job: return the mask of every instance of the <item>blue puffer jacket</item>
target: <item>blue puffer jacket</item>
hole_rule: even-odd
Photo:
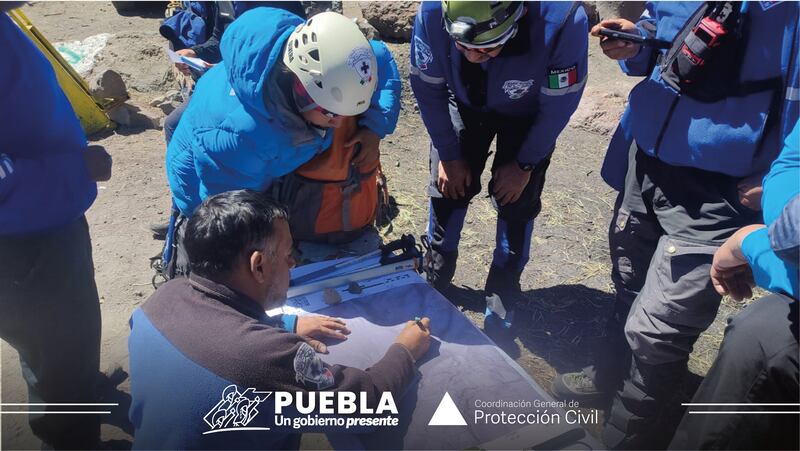
[[[768,228],[761,229],[749,234],[742,242],[742,252],[749,262],[754,279],[759,286],[774,292],[782,292],[797,299],[799,295],[798,283],[800,260],[798,256],[798,246],[800,246],[800,123],[796,123],[793,130],[786,139],[782,152],[773,164],[763,183],[762,210],[765,224]]]
[[[188,215],[208,196],[236,189],[265,190],[274,179],[291,172],[331,145],[333,133],[320,131],[307,125],[298,114],[287,109],[283,91],[274,87],[275,79],[273,69],[282,58],[284,44],[293,30],[303,21],[300,17],[279,9],[259,7],[243,15],[226,30],[221,43],[223,62],[208,71],[200,80],[168,148],[166,160],[167,175],[175,203],[183,214]],[[378,85],[369,108],[359,120],[359,124],[370,129],[382,137],[393,132],[399,115],[401,82],[392,56],[383,43],[372,41],[371,45],[378,61]]]
[[[79,121],[57,81],[51,64],[33,43],[6,14],[0,12],[0,47],[3,51],[3,60],[0,64],[0,236],[40,232],[63,226],[81,217],[94,201],[97,193],[96,185],[90,178],[83,157],[87,142]]]
[[[746,40],[740,74],[740,82],[757,81],[778,78],[782,87],[741,96],[732,96],[717,102],[704,103],[679,94],[662,79],[660,66],[648,71],[654,50],[643,48],[637,56],[621,62],[622,69],[630,76],[648,76],[631,91],[628,106],[608,151],[603,169],[603,177],[613,187],[621,190],[627,168],[627,154],[632,139],[646,153],[674,166],[686,166],[741,177],[765,173],[780,151],[783,141],[797,120],[800,82],[798,75],[798,12],[800,5],[796,2],[743,2],[735,4],[740,7],[746,3],[744,14]],[[656,38],[672,41],[689,18],[703,2],[647,2],[647,12],[637,26],[643,36],[654,27]]]

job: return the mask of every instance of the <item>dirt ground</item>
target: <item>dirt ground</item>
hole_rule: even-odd
[[[536,223],[531,258],[522,280],[527,303],[520,314],[519,363],[545,388],[556,373],[577,370],[590,361],[592,345],[598,340],[613,301],[606,233],[616,193],[601,181],[600,169],[605,150],[630,90],[637,80],[624,77],[614,63],[604,57],[593,40],[590,49],[590,75],[581,106],[558,141],[543,196],[543,209]],[[102,367],[127,366],[128,318],[153,291],[149,258],[160,252],[162,242],[153,240],[147,225],[166,221],[170,202],[163,161],[165,146],[162,131],[120,128],[114,132],[91,138],[114,155],[113,179],[99,184],[98,198],[87,214],[91,228],[97,284],[101,300],[103,324]],[[23,7],[26,14],[51,42],[80,40],[99,33],[113,34],[95,67],[112,67],[125,78],[134,105],[152,113],[148,101],[175,87],[175,78],[164,51],[166,43],[156,31],[163,12],[158,6],[120,16],[110,3],[44,2]],[[428,180],[428,140],[406,80],[402,112],[397,130],[382,143],[382,162],[399,211],[390,226],[380,231],[387,240],[406,232],[419,236],[425,232],[428,205],[423,188]],[[462,239],[458,271],[448,296],[475,322],[482,326],[483,286],[493,251],[495,214],[487,197],[477,196],[470,207]],[[698,342],[690,364],[694,373],[703,376],[716,355],[726,318],[742,307],[726,299],[713,326]],[[14,349],[2,343],[2,402],[26,402],[27,396]],[[39,449],[41,445],[32,435],[23,414],[2,416],[2,449]],[[120,417],[103,426],[103,439],[130,439],[122,427],[125,418]],[[389,44],[405,78],[407,74],[409,44]],[[128,380],[120,388],[127,390]]]

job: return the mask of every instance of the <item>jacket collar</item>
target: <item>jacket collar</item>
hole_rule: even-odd
[[[273,323],[259,303],[252,299],[236,291],[225,285],[197,275],[192,273],[189,277],[190,285],[196,290],[202,293],[206,296],[229,306],[239,312],[250,317],[269,324]]]

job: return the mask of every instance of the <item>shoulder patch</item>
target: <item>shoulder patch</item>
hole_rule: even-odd
[[[315,390],[323,390],[334,385],[334,377],[329,368],[327,368],[311,346],[307,343],[302,343],[295,355],[294,362],[295,377],[297,382],[301,382],[308,387]]]
[[[417,36],[414,37],[415,49],[415,59],[417,68],[421,70],[426,70],[428,66],[433,60],[432,50],[431,50],[430,46]]]
[[[509,97],[510,99],[515,100],[522,98],[523,96],[527,94],[534,83],[533,79],[523,81],[521,80],[509,80],[505,81],[502,87],[504,91]]]
[[[573,65],[566,68],[550,68],[548,71],[548,82],[547,84],[549,89],[556,89],[567,88],[577,83],[577,65]]]

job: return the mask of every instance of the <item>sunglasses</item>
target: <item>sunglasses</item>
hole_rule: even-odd
[[[456,47],[461,51],[478,53],[487,55],[495,52],[499,50],[508,43],[508,41],[514,37],[518,30],[518,24],[515,23],[510,31],[494,45],[478,45],[462,42],[463,41],[454,40]]]
[[[505,43],[492,47],[485,48],[483,47],[472,47],[464,44],[458,41],[454,41],[457,48],[461,51],[472,52],[488,55],[502,48],[505,44]]]
[[[330,119],[334,119],[340,115],[329,111],[318,105],[310,96],[300,81],[296,76],[293,85],[293,96],[296,104],[300,112],[302,113],[310,111],[316,111]]]

